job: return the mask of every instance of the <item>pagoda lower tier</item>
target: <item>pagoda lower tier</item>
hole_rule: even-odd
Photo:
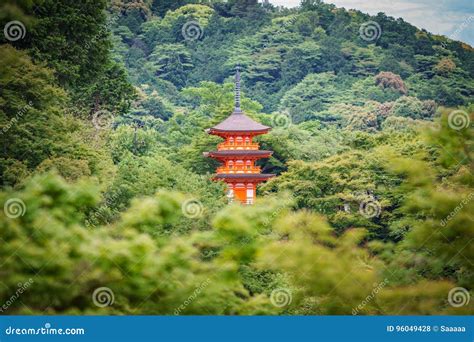
[[[228,196],[230,201],[237,200],[245,204],[253,204],[256,196],[256,188],[258,184],[267,180],[275,176],[274,174],[262,174],[260,167],[254,164],[258,159],[271,157],[273,151],[255,150],[244,150],[236,149],[234,150],[224,150],[208,152],[203,155],[219,160],[222,164],[217,170],[216,174],[213,179],[224,181],[228,187]]]
[[[227,184],[228,190],[228,197],[230,202],[237,200],[244,204],[253,204],[255,200],[256,196],[256,189],[258,184],[267,180],[275,176],[274,174],[243,174],[236,173],[232,174],[218,174],[213,178],[216,180],[223,180]]]

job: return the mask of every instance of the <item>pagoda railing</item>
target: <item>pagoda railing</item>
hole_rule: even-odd
[[[217,168],[217,173],[228,174],[232,174],[247,173],[254,174],[262,172],[260,167],[253,167],[249,168],[243,167],[236,167],[230,168],[223,166]]]
[[[238,144],[228,144],[227,142],[223,142],[223,143],[218,144],[218,150],[257,150],[259,149],[259,145],[258,143],[242,144],[236,145]]]

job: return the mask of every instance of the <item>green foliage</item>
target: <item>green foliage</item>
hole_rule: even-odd
[[[394,161],[393,168],[408,175],[409,185],[414,193],[407,199],[403,209],[405,214],[416,212],[422,219],[415,223],[405,242],[406,246],[416,252],[420,252],[427,260],[430,272],[436,276],[444,276],[448,275],[459,282],[463,287],[473,283],[473,267],[469,261],[473,256],[474,251],[470,242],[474,237],[474,227],[472,223],[473,201],[472,150],[473,131],[468,128],[457,133],[448,126],[448,112],[444,111],[441,121],[441,128],[431,134],[430,140],[437,143],[443,150],[436,162],[439,166],[432,172],[426,173],[426,162],[422,161],[414,165],[410,161],[404,160]],[[438,175],[444,175],[442,180]]]
[[[35,21],[31,31],[29,31],[27,45],[35,59],[47,62],[50,67],[54,69],[60,82],[71,86],[94,82],[96,75],[102,71],[103,67],[107,62],[108,52],[111,46],[106,27],[106,18],[105,14],[106,0],[94,1],[76,2],[72,1],[62,4],[52,0],[35,1],[31,12],[27,12],[35,17]]]
[[[431,117],[434,113],[431,108],[427,107],[424,103],[416,98],[412,97],[405,97],[405,96],[396,100],[393,105],[391,111],[391,115],[406,117],[414,119],[427,119]]]
[[[185,86],[186,72],[194,66],[191,62],[190,55],[183,45],[177,44],[166,44],[164,45],[157,45],[149,58],[149,61],[147,65],[148,70],[155,75],[171,82],[178,87]]]
[[[17,185],[29,173],[38,168],[42,170],[55,167],[67,178],[77,178],[84,176],[106,174],[110,164],[110,159],[105,151],[96,151],[87,141],[92,132],[79,120],[67,114],[64,104],[68,101],[67,95],[64,90],[55,84],[52,71],[42,66],[34,64],[26,54],[7,45],[2,45],[0,49],[0,64],[2,68],[0,75],[0,82],[2,90],[0,97],[0,112],[1,138],[2,144],[0,165],[2,185]]]
[[[5,302],[19,282],[32,278],[35,285],[23,294],[22,300],[30,310],[16,302],[10,310],[25,313],[38,313],[46,310],[50,313],[113,313],[126,312],[132,314],[138,311],[150,314],[185,314],[201,313],[203,309],[212,314],[256,312],[271,313],[271,308],[264,296],[250,296],[243,286],[235,272],[237,266],[234,262],[224,264],[219,260],[199,261],[200,251],[213,241],[218,248],[225,247],[214,239],[204,239],[208,235],[194,234],[187,239],[163,237],[159,239],[142,231],[150,227],[149,233],[158,233],[161,226],[174,223],[181,214],[182,196],[170,193],[159,194],[155,197],[138,202],[123,215],[123,220],[113,228],[114,232],[102,226],[89,231],[84,226],[85,212],[97,203],[98,191],[88,184],[68,185],[53,175],[32,179],[23,192],[14,194],[2,194],[2,203],[12,195],[22,199],[26,206],[26,214],[17,220],[7,218],[1,212],[0,229],[6,245],[0,253],[3,273],[13,275],[2,279],[3,284],[0,296]],[[92,302],[92,291],[101,286],[109,286],[114,293],[116,306],[101,310]],[[199,287],[201,294],[188,304],[188,299]],[[21,242],[23,247],[18,250],[16,246]]]
[[[308,120],[315,116],[315,112],[323,112],[328,109],[328,103],[332,100],[330,99],[338,94],[336,86],[336,76],[331,73],[322,73],[320,74],[311,74],[305,77],[305,79],[292,89],[286,93],[282,100],[282,106],[290,111],[292,119],[296,123]]]

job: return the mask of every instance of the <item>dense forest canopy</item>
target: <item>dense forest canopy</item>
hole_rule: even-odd
[[[236,315],[279,314],[474,314],[474,300],[469,300],[474,284],[474,186],[473,141],[474,49],[467,44],[430,33],[382,13],[372,16],[353,10],[345,10],[319,0],[303,0],[298,8],[289,9],[251,0],[208,1],[128,0],[5,0],[0,6],[0,21],[4,30],[0,38],[0,197],[4,210],[0,212],[0,298],[2,314],[219,314]],[[243,109],[250,117],[273,128],[269,134],[258,138],[261,147],[275,153],[260,165],[264,171],[278,176],[259,187],[256,205],[227,204],[224,185],[211,180],[217,164],[201,154],[214,149],[221,139],[207,135],[204,130],[227,118],[233,107],[233,75],[237,64],[242,67]]]

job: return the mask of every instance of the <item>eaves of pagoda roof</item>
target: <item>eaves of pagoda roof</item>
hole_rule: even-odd
[[[263,158],[271,156],[273,153],[273,151],[261,150],[241,150],[235,149],[237,150],[229,150],[213,151],[204,153],[204,156],[214,158],[239,157],[244,158]]]
[[[255,134],[261,134],[266,133],[272,128],[259,123],[250,118],[242,112],[238,112],[234,111],[229,117],[220,123],[213,127],[207,131],[211,134],[239,133],[247,132]]]

